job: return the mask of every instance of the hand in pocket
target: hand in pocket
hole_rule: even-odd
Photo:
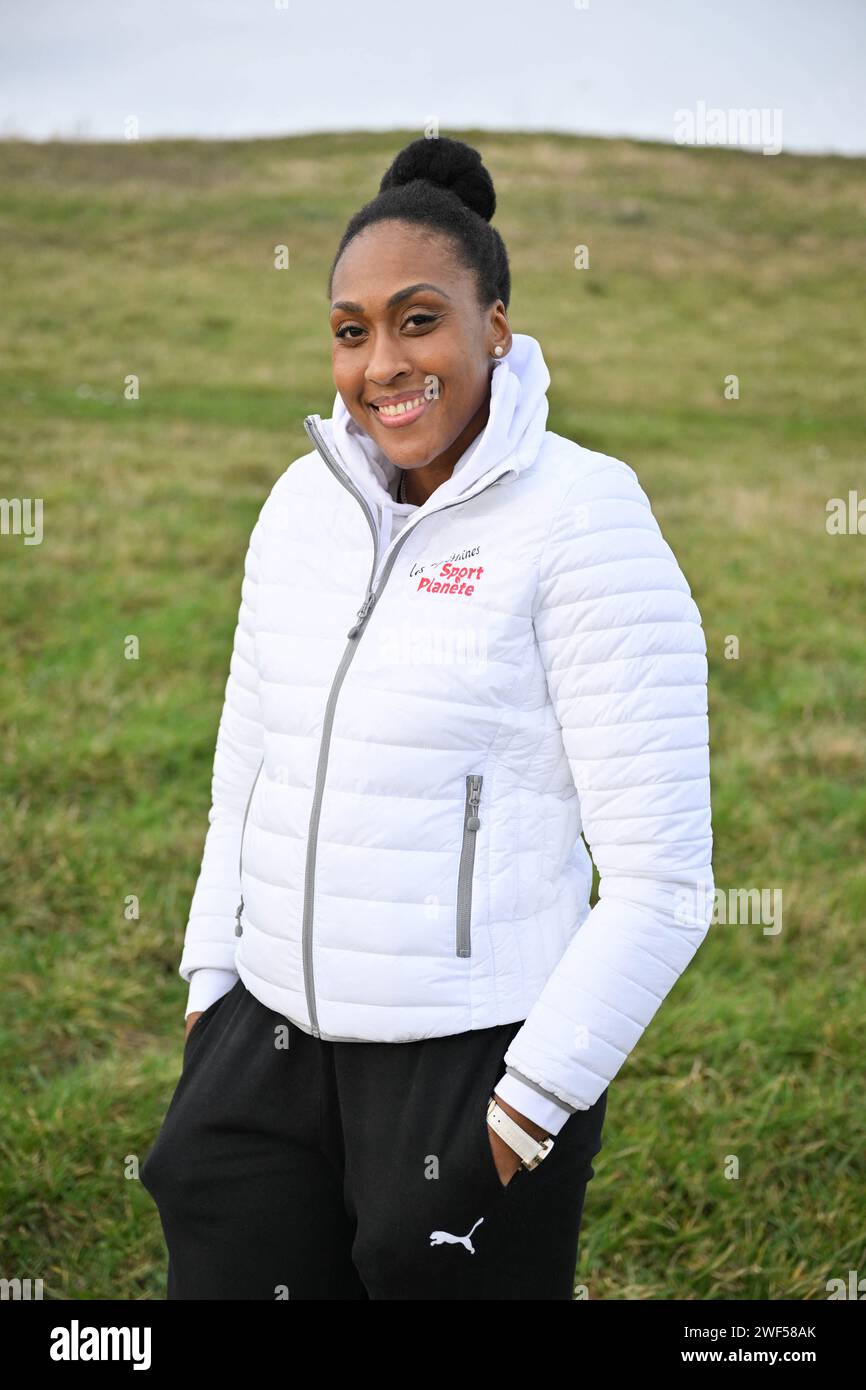
[[[196,1022],[202,1016],[203,1010],[199,1011],[188,1014],[186,1021],[186,1025],[184,1037],[184,1045],[185,1045]]]
[[[517,1171],[524,1171],[521,1158],[499,1135],[488,1126],[491,1147],[498,1172],[503,1186],[507,1186]],[[548,1138],[550,1134],[544,1128],[524,1115],[494,1093],[494,1097],[499,1105],[524,1132],[540,1142]]]

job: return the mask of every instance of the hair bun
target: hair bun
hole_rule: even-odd
[[[422,137],[405,146],[397,155],[381,180],[379,191],[405,184],[416,179],[422,179],[452,192],[466,205],[489,223],[496,206],[494,186],[477,150],[463,142],[445,137],[427,139]]]

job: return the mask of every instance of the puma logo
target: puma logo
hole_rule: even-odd
[[[445,1243],[450,1244],[463,1244],[471,1254],[476,1253],[471,1241],[471,1237],[477,1226],[483,1222],[484,1218],[480,1217],[474,1224],[470,1230],[465,1236],[455,1235],[443,1230],[437,1230],[431,1233],[430,1241],[431,1247]]]

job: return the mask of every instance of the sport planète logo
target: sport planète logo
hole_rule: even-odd
[[[445,562],[439,566],[438,572],[430,575],[422,575],[418,578],[417,591],[432,594],[461,595],[467,597],[472,595],[484,572],[484,566],[468,566]]]

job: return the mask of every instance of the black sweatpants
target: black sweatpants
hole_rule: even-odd
[[[543,1164],[502,1184],[491,1151],[486,1120],[487,1101],[503,1070],[503,1054],[522,1022],[408,1043],[326,1042],[315,1038],[260,1003],[240,981],[198,1018],[185,1043],[182,1071],[158,1136],[140,1169],[143,1184],[157,1205],[168,1249],[168,1299],[572,1299],[579,1229],[593,1159],[600,1149],[607,1090],[591,1109],[570,1115]]]

